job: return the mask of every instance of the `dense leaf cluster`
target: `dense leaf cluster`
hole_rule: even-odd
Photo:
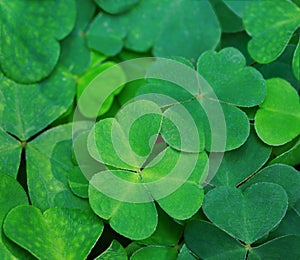
[[[0,259],[223,259],[300,259],[300,106],[299,102],[300,80],[300,0],[245,1],[211,0],[8,0],[0,3]],[[163,57],[197,72],[198,87],[187,90],[173,83],[151,78],[141,79],[126,83],[129,74],[117,63],[150,56]],[[80,104],[79,100],[98,75],[114,67],[114,73],[103,80],[90,96],[89,103]],[[211,122],[219,120],[216,113],[209,117],[205,108],[218,107],[222,111],[223,135],[211,128]],[[192,78],[182,79],[181,72],[173,71],[172,75],[180,81],[193,82]],[[223,158],[212,177],[210,173],[218,155]],[[80,114],[80,121],[72,122],[75,111]],[[95,115],[92,111],[100,101],[102,105]],[[203,86],[208,84],[213,96]],[[214,145],[216,139],[225,145]]]

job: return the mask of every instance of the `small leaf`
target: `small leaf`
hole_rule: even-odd
[[[265,101],[260,106],[260,108],[257,112],[255,119],[255,128],[259,137],[266,143],[270,145],[282,145],[292,140],[300,134],[300,110],[299,97],[296,91],[292,88],[290,84],[284,80],[278,78],[267,80],[267,95]]]
[[[0,172],[0,226],[2,227],[5,218],[8,212],[15,207],[24,204],[28,204],[28,200],[27,196],[25,192],[19,183],[10,176],[7,175]],[[19,250],[18,246],[14,245],[4,237],[2,230],[0,232],[0,256],[4,259],[15,259],[14,254],[16,257]],[[27,255],[23,255],[24,258]]]
[[[94,260],[111,260],[113,259],[116,260],[128,260],[127,255],[125,250],[122,246],[117,240],[113,240],[109,247],[100,255]]]
[[[294,32],[300,25],[300,9],[293,3],[290,1],[285,0],[281,1],[253,1],[246,10],[243,16],[243,20],[246,30],[253,38],[249,43],[248,48],[250,54],[257,62],[265,64],[274,61],[284,50]]]
[[[205,221],[192,221],[187,224],[184,237],[187,247],[197,256],[202,259],[241,259],[239,260],[245,259],[246,255],[246,248],[242,246],[239,242],[222,231],[212,224]]]
[[[39,2],[33,1],[29,4],[20,0],[16,1],[5,1],[0,3],[1,14],[2,12],[0,23],[2,24],[0,41],[1,51],[0,60],[1,68],[5,74],[11,79],[20,83],[33,83],[41,80],[50,74],[57,62],[60,52],[59,40],[65,38],[72,29],[74,25],[76,15],[75,0],[57,1],[45,1]]]
[[[100,219],[88,211],[84,211],[77,209],[50,208],[43,213],[37,208],[33,206],[24,205],[17,207],[10,211],[5,220],[3,228],[6,235],[13,241],[27,250],[40,259],[85,259],[101,234],[103,229],[103,225]]]
[[[235,238],[243,241],[248,244],[250,244],[262,237],[279,224],[286,212],[288,204],[288,198],[284,189],[277,184],[269,183],[256,183],[244,191],[244,193],[239,189],[232,187],[220,187],[208,192],[204,200],[203,209],[207,217],[217,226]]]
[[[85,94],[90,96],[89,103],[85,102],[85,103],[79,102],[78,106],[82,114],[87,117],[91,117],[96,116],[89,111],[95,111],[99,106],[99,111],[97,115],[102,115],[106,113],[112,105],[115,95],[119,94],[123,87],[123,84],[126,80],[125,74],[121,67],[114,62],[108,62],[102,63],[104,57],[100,55],[99,57],[96,57],[97,63],[95,64],[91,64],[89,68],[79,78],[77,84],[77,100],[79,100],[85,90],[88,89]],[[97,88],[91,90],[90,85],[99,83],[98,84]],[[119,85],[120,87],[113,91],[110,91],[111,87],[110,86],[114,87]],[[103,103],[100,109],[99,105],[102,100]],[[97,77],[104,72],[103,76],[99,78]],[[109,71],[106,77],[105,70]],[[107,92],[110,94],[106,97]],[[109,70],[112,66],[113,70]]]

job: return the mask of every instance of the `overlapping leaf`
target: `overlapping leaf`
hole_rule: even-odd
[[[217,226],[235,238],[243,241],[248,244],[255,242],[266,234],[279,224],[286,212],[288,204],[288,198],[284,189],[278,184],[260,182],[251,186],[242,193],[239,189],[231,187],[219,187],[207,193],[203,206],[203,209],[207,217]]]
[[[161,126],[162,117],[160,108],[152,102],[143,100],[131,103],[122,110],[115,119],[104,119],[97,123],[89,138],[88,147],[93,157],[108,165],[119,168],[121,170],[112,170],[98,173],[90,180],[89,198],[92,209],[101,217],[109,220],[110,225],[117,231],[123,235],[135,239],[144,239],[148,237],[155,231],[157,223],[157,213],[153,199],[156,200],[165,212],[178,219],[186,219],[192,216],[200,208],[203,197],[203,191],[199,186],[207,170],[207,154],[186,154],[167,148],[157,156],[149,163],[145,163],[152,150]],[[144,228],[137,228],[140,224]],[[129,214],[132,218],[126,219]],[[147,221],[147,225],[142,224]]]
[[[50,208],[43,213],[37,208],[33,206],[24,205],[17,207],[10,211],[5,220],[4,225],[4,231],[7,236],[16,243],[26,249],[39,259],[60,259],[64,258],[71,259],[85,259],[101,234],[103,229],[103,225],[102,221],[90,212],[77,209]]]
[[[212,182],[216,186],[226,185],[231,186],[235,186],[246,179],[254,173],[261,167],[264,165],[269,158],[271,153],[271,148],[262,142],[257,136],[252,126],[252,130],[245,144],[239,148],[235,150],[231,151],[225,153],[220,166]]]
[[[30,85],[24,85],[16,83],[1,74],[0,92],[3,100],[3,107],[0,111],[0,126],[8,132],[18,137],[21,141],[26,141],[31,137],[36,134],[47,126],[66,111],[72,103],[75,95],[75,82],[71,74],[62,68],[58,68],[46,79],[38,83]]]
[[[25,192],[19,183],[10,176],[6,174],[0,173],[0,225],[1,227],[8,212],[16,206],[24,204],[28,204],[28,200],[27,196]],[[2,259],[15,259],[16,256],[23,257],[28,256],[25,254],[21,254],[25,252],[20,252],[20,250],[17,246],[12,244],[4,235],[1,228],[0,235],[0,255]]]
[[[152,1],[142,0],[136,7],[125,13],[117,16],[101,13],[93,21],[87,35],[90,47],[108,55],[112,56],[120,52],[123,46],[131,50],[140,52],[144,52],[153,48],[152,52],[156,56],[162,56],[177,55],[196,59],[202,52],[216,47],[220,37],[220,28],[215,14],[208,1],[191,1],[187,0],[179,1],[174,1],[168,0],[160,1],[156,0]]]
[[[68,124],[54,128],[44,133],[34,140],[26,145],[26,158],[27,180],[30,198],[33,205],[43,210],[52,207],[61,207],[72,208],[89,209],[88,202],[74,195],[70,189],[68,183],[68,173],[73,169],[74,165],[72,161],[72,125]]]
[[[248,48],[249,52],[254,59],[260,63],[268,63],[275,60],[283,51],[291,38],[293,34],[300,25],[300,8],[290,1],[284,0],[283,1],[278,0],[274,1],[253,1],[245,11],[243,16],[243,20],[246,30],[253,38],[249,43]]]
[[[260,107],[255,117],[255,128],[259,137],[266,143],[270,145],[282,145],[292,140],[300,134],[300,108],[299,97],[296,91],[291,87],[289,83],[281,79],[277,78],[273,79],[267,80],[267,94],[266,98]]]
[[[60,46],[58,41],[61,40],[68,35],[74,26],[76,14],[76,9],[74,0],[58,1],[46,1],[38,2],[32,0],[28,2],[20,0],[14,1],[3,1],[0,3],[1,19],[1,31],[0,44],[1,48],[0,63],[1,70],[12,80],[22,83],[34,83],[48,76],[54,68],[58,60],[60,52]]]

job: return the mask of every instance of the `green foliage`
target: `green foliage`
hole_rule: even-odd
[[[300,0],[248,1],[214,0],[43,0],[0,0],[0,259],[108,259],[166,260],[223,259],[300,259],[299,247],[300,241],[300,107],[299,99],[300,81]]]

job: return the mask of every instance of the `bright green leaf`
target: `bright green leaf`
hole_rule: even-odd
[[[276,0],[274,1],[253,1],[245,11],[243,19],[246,30],[253,38],[249,43],[248,48],[249,52],[254,59],[260,63],[268,63],[273,61],[281,54],[291,38],[293,33],[300,25],[300,8],[298,7],[290,1],[284,0]]]
[[[102,221],[90,212],[77,209],[72,209],[52,208],[47,210],[43,213],[37,208],[32,206],[25,205],[17,207],[10,211],[5,220],[4,225],[4,231],[7,236],[16,243],[26,249],[38,258],[43,259],[85,259],[101,234],[103,229]]]
[[[296,50],[294,54],[293,61],[293,71],[295,76],[299,81],[300,79],[300,39],[299,42],[297,46]]]
[[[19,183],[10,176],[6,175],[7,174],[0,173],[0,226],[2,227],[4,219],[9,211],[15,207],[22,204],[28,204],[28,200],[27,196],[25,192]],[[0,253],[1,259],[15,259],[14,255],[18,250],[17,245],[11,245],[11,248],[9,247],[10,245],[7,243],[11,242],[7,240],[2,233],[2,229],[0,232]],[[21,256],[25,258],[25,255]]]
[[[260,106],[255,118],[255,128],[259,137],[266,143],[270,145],[282,145],[292,140],[300,134],[300,110],[299,97],[296,91],[292,88],[290,84],[284,80],[278,78],[267,80],[267,95],[265,101]]]
[[[25,2],[20,0],[14,1],[1,1],[0,5],[1,19],[1,31],[0,44],[1,48],[0,63],[1,70],[11,79],[17,82],[24,83],[34,83],[48,76],[54,68],[59,58],[60,50],[59,40],[61,40],[68,35],[74,26],[76,14],[76,9],[74,0],[58,1],[35,1]]]
[[[100,255],[94,260],[113,260],[111,259],[118,260],[128,260],[127,255],[125,250],[122,246],[117,240],[113,240],[109,247]]]
[[[154,202],[149,200],[149,202],[141,203],[131,203],[117,200],[108,195],[104,194],[96,188],[100,187],[99,183],[103,182],[103,174],[108,172],[101,172],[98,174],[94,175],[90,182],[89,191],[89,201],[92,208],[95,213],[104,219],[108,220],[111,227],[119,233],[134,240],[139,240],[144,239],[152,235],[156,228],[157,224],[157,214]],[[119,171],[110,171],[109,174],[114,174],[115,177],[124,178],[128,181],[139,183],[139,177],[135,174],[131,172]],[[130,185],[126,187],[124,182],[122,182],[123,186],[119,187],[117,184],[113,184],[112,190],[116,190],[121,189],[123,196],[125,197],[131,194]],[[145,196],[147,196],[147,191],[144,189]]]

